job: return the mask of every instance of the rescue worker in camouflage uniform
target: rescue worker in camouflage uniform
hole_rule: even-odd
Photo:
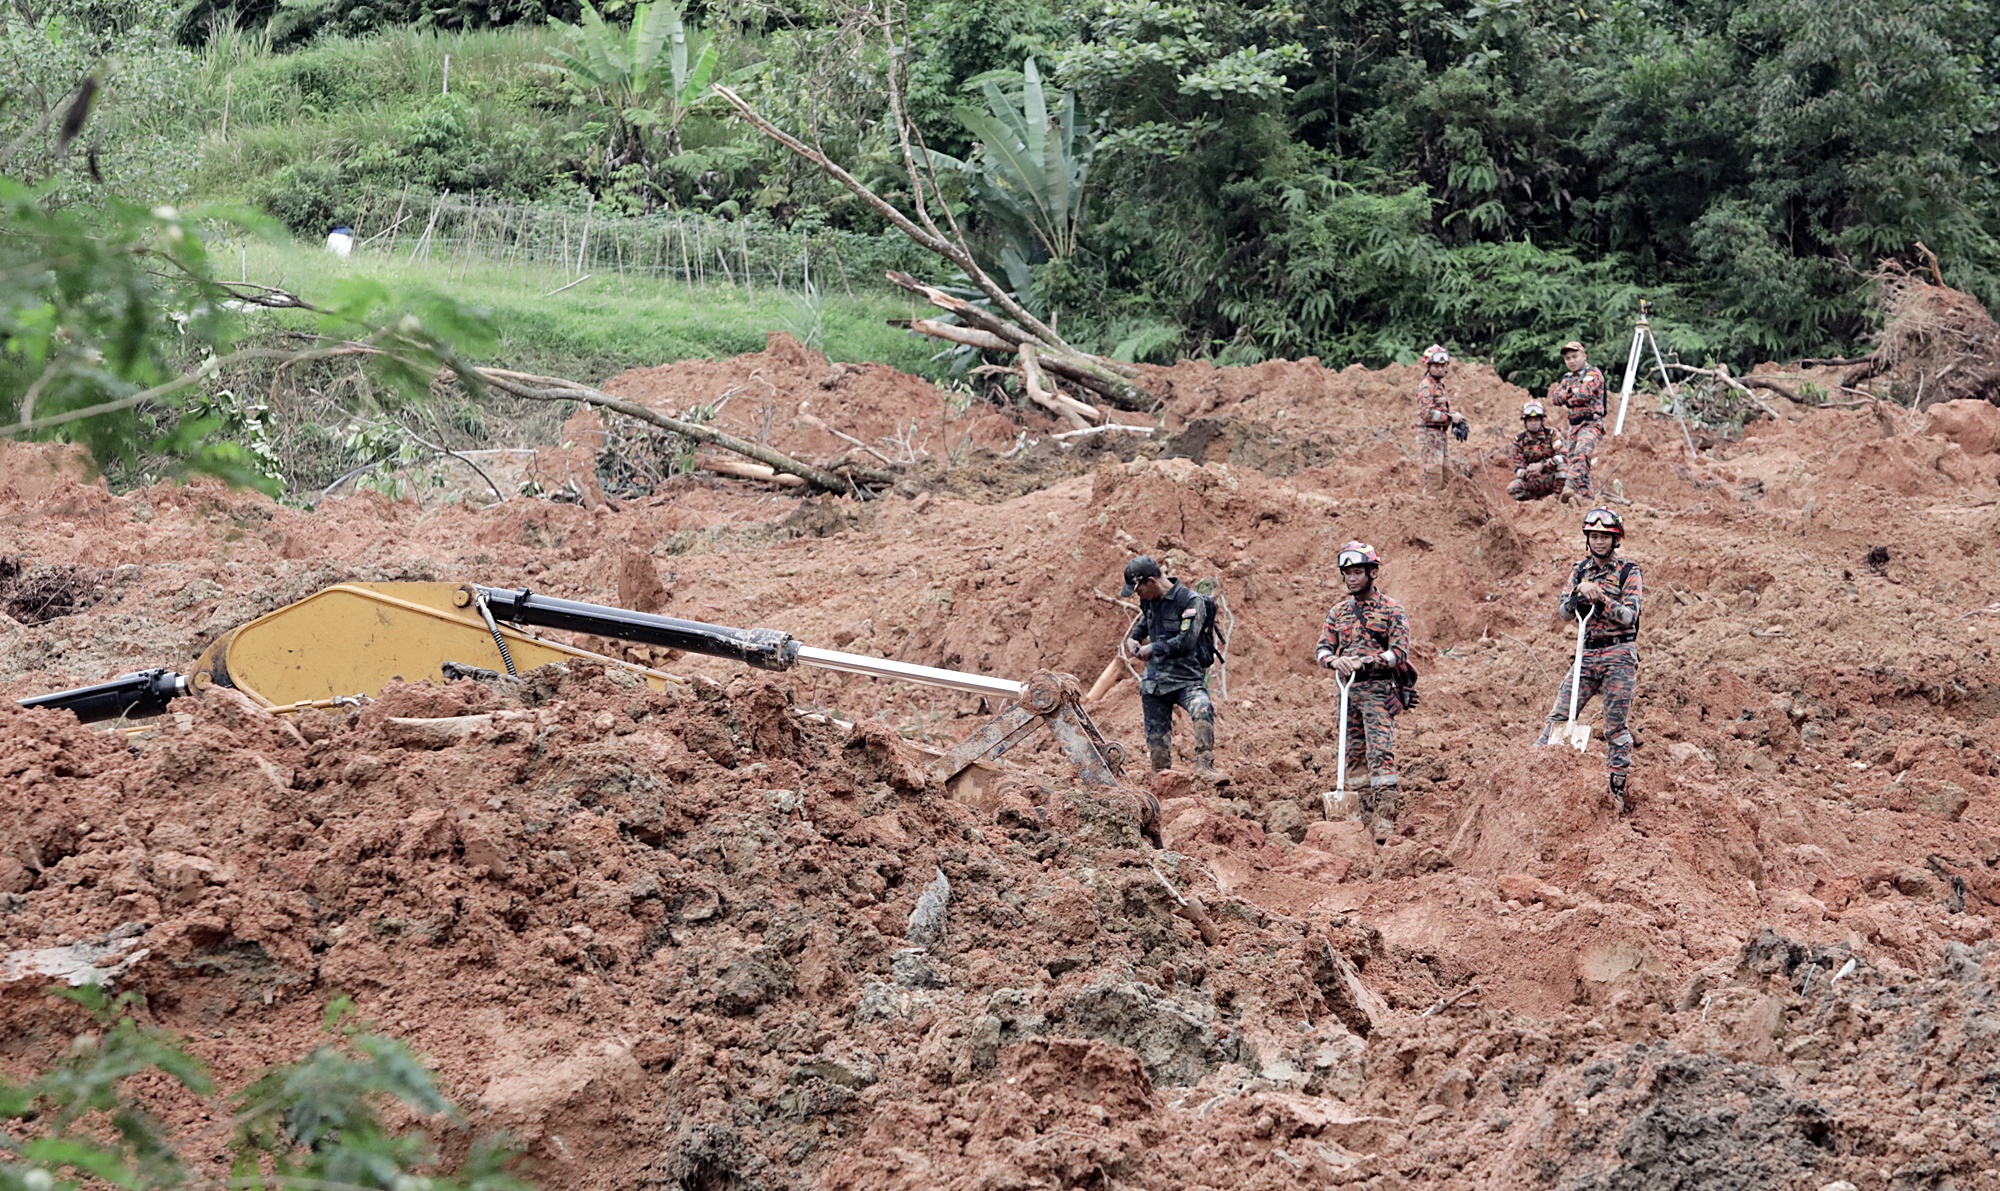
[[[1603,424],[1607,408],[1607,386],[1602,370],[1588,364],[1584,347],[1580,342],[1572,341],[1563,345],[1561,354],[1568,373],[1549,388],[1547,400],[1548,406],[1564,408],[1568,417],[1568,444],[1565,482],[1560,494],[1563,500],[1589,501],[1593,494],[1591,475],[1593,459],[1604,436]]]
[[[1587,615],[1577,700],[1579,714],[1592,696],[1601,693],[1604,700],[1604,738],[1607,745],[1610,793],[1619,812],[1628,810],[1627,787],[1633,740],[1628,724],[1638,671],[1637,639],[1643,602],[1642,576],[1638,564],[1615,556],[1625,532],[1621,518],[1614,510],[1600,507],[1585,513],[1583,527],[1588,553],[1574,567],[1560,599],[1560,613],[1572,626],[1579,615]],[[1550,744],[1568,723],[1572,676],[1567,670],[1536,745]]]
[[[1441,345],[1433,344],[1424,352],[1425,374],[1418,384],[1417,401],[1419,422],[1416,438],[1417,453],[1420,467],[1420,486],[1427,492],[1431,471],[1437,471],[1442,485],[1448,460],[1448,446],[1446,435],[1448,430],[1462,442],[1469,436],[1469,425],[1465,417],[1452,411],[1445,381],[1451,362],[1448,352]]]
[[[1140,614],[1125,643],[1147,664],[1140,685],[1144,729],[1152,770],[1160,771],[1172,768],[1171,738],[1174,708],[1185,710],[1193,725],[1195,762],[1198,772],[1214,774],[1214,710],[1206,685],[1206,665],[1196,654],[1207,627],[1208,606],[1202,596],[1165,575],[1154,558],[1139,556],[1126,563],[1122,596],[1140,596]]]
[[[1386,841],[1393,832],[1399,808],[1398,783],[1394,755],[1394,717],[1401,709],[1394,675],[1409,653],[1408,616],[1400,602],[1377,591],[1375,584],[1380,559],[1372,546],[1352,540],[1337,553],[1336,563],[1349,596],[1329,610],[1314,654],[1319,665],[1354,679],[1348,693],[1347,770],[1357,775],[1365,764],[1370,777],[1361,799],[1361,814],[1369,820],[1377,842]]]
[[[1512,449],[1513,480],[1508,484],[1507,494],[1519,502],[1541,499],[1556,493],[1565,480],[1564,442],[1547,426],[1543,404],[1530,400],[1524,404],[1522,411],[1523,430],[1516,436]]]

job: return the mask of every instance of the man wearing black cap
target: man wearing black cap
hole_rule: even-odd
[[[1172,767],[1171,737],[1173,708],[1183,707],[1193,723],[1197,770],[1213,773],[1214,711],[1206,686],[1209,615],[1206,600],[1174,579],[1165,577],[1156,560],[1142,555],[1126,563],[1122,596],[1140,596],[1140,614],[1125,644],[1147,664],[1140,686],[1146,740],[1152,768],[1158,772]]]

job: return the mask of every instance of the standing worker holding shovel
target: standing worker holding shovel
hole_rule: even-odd
[[[1636,686],[1638,657],[1636,645],[1643,599],[1641,571],[1636,563],[1615,556],[1625,532],[1621,517],[1611,509],[1599,507],[1585,513],[1583,527],[1588,553],[1575,566],[1559,602],[1562,616],[1579,624],[1576,662],[1563,681],[1536,745],[1568,743],[1581,749],[1587,741],[1588,728],[1575,724],[1575,715],[1596,693],[1604,694],[1604,736],[1609,757],[1609,786],[1619,812],[1628,810],[1627,785],[1633,739],[1627,724]]]
[[[1320,666],[1334,670],[1343,688],[1340,730],[1344,737],[1339,788],[1344,795],[1348,771],[1359,772],[1364,760],[1370,775],[1360,808],[1379,843],[1392,835],[1399,806],[1393,742],[1393,716],[1402,710],[1396,680],[1397,668],[1409,658],[1409,633],[1406,613],[1399,601],[1381,594],[1374,586],[1380,563],[1374,547],[1352,540],[1337,553],[1336,564],[1349,596],[1329,611],[1314,654]]]

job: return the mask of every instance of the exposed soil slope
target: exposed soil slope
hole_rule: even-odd
[[[1672,423],[1644,418],[1599,461],[1647,575],[1634,814],[1611,815],[1600,756],[1529,747],[1569,655],[1551,604],[1578,546],[1578,509],[1507,501],[1497,456],[1523,393],[1467,369],[1471,474],[1424,496],[1408,456],[1411,370],[1327,372],[1309,361],[1226,371],[1189,363],[1151,376],[1170,396],[1161,443],[1024,448],[1011,421],[964,438],[955,470],[914,473],[907,497],[804,501],[743,481],[677,480],[646,500],[428,508],[361,496],[306,513],[203,485],[112,496],[39,448],[0,453],[0,551],[21,575],[70,575],[65,616],[0,626],[0,689],[16,695],[190,659],[214,633],[341,578],[463,578],[791,632],[810,643],[1019,677],[1043,667],[1096,677],[1131,615],[1109,597],[1131,552],[1160,554],[1182,578],[1219,576],[1236,619],[1219,738],[1229,786],[1162,777],[1168,851],[1150,859],[1120,799],[1089,796],[1039,750],[994,812],[949,800],[910,743],[953,743],[982,721],[977,699],[807,672],[779,677],[630,650],[697,679],[662,695],[587,666],[515,687],[408,685],[361,710],[285,723],[211,696],[140,744],[0,703],[0,934],[6,949],[51,946],[144,921],[150,954],[125,977],[226,1079],[306,1048],[335,989],[436,1063],[448,1088],[524,1138],[550,1187],[1615,1187],[1998,1186],[1994,990],[2000,975],[2000,676],[1991,657],[2000,601],[2000,408],[1960,401],[1911,419],[1891,407],[1790,414],[1695,459]],[[1384,588],[1411,608],[1425,700],[1399,728],[1409,801],[1398,838],[1379,849],[1351,824],[1317,822],[1334,771],[1330,680],[1310,666],[1311,641],[1337,589],[1332,552],[1351,536],[1381,548]],[[760,424],[787,450],[838,452],[796,429],[799,408],[886,450],[908,418],[990,419],[905,376],[843,372],[778,343],[769,354],[627,374],[613,388],[672,407],[770,383]],[[0,986],[0,1064],[32,1066],[64,1046],[75,1016],[22,981]],[[940,936],[921,948],[908,936],[919,897],[941,871],[951,887]],[[1137,746],[1139,709],[1127,680],[1097,710],[1106,732]],[[1205,900],[1222,936],[1212,948],[1173,909],[1161,877]]]

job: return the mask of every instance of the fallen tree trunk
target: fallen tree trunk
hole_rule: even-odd
[[[909,328],[925,335],[985,350],[1000,352],[1017,352],[1021,345],[992,332],[978,328],[943,323],[928,319],[913,319],[908,322]]]
[[[1135,366],[1081,353],[1065,344],[1053,345],[999,319],[972,303],[895,270],[885,275],[892,284],[928,299],[933,305],[958,317],[966,325],[955,329],[934,320],[912,320],[912,330],[988,350],[1016,352],[1023,343],[1036,343],[1043,367],[1106,398],[1114,406],[1136,412],[1154,412],[1160,403],[1131,380],[1140,374]],[[982,337],[976,340],[951,331],[980,331]]]
[[[1777,393],[1795,403],[1803,405],[1811,405],[1800,394],[1785,384],[1763,376],[1748,375],[1740,378],[1743,384],[1752,388],[1760,388]]]
[[[755,444],[701,424],[685,421],[570,380],[491,368],[473,368],[479,379],[502,391],[531,400],[552,402],[574,401],[609,410],[664,429],[701,443],[742,455],[778,473],[793,476],[823,491],[870,495],[864,485],[891,486],[899,479],[893,474],[850,465],[831,471],[815,467],[771,448]]]
[[[1078,429],[1090,428],[1106,420],[1101,411],[1069,397],[1049,383],[1041,368],[1036,344],[1026,343],[1021,345],[1018,354],[1021,364],[1025,390],[1031,401],[1070,421]]]
[[[717,84],[713,91],[740,114],[756,130],[812,164],[872,208],[914,242],[960,268],[1010,318],[1049,346],[1069,348],[1060,336],[1027,311],[985,273],[966,248],[949,240],[933,228],[921,227],[892,204],[879,196],[822,152],[802,142],[766,119],[732,89]]]

